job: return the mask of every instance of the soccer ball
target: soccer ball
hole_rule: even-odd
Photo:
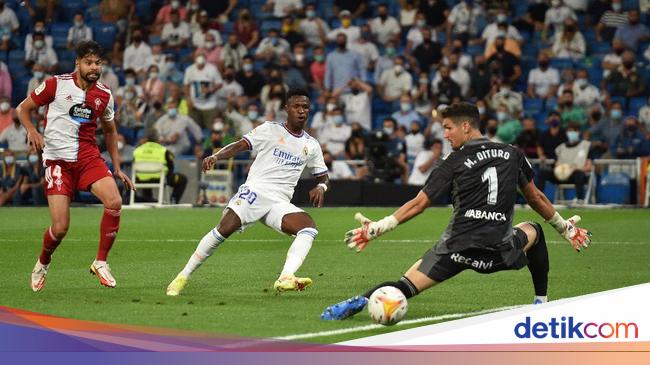
[[[391,286],[384,286],[374,291],[370,297],[368,303],[368,311],[371,318],[377,323],[384,325],[393,325],[399,322],[407,314],[408,303],[406,298],[400,290]]]
[[[558,180],[562,182],[568,180],[571,175],[574,171],[574,167],[568,164],[557,164],[554,169],[554,172],[555,176]]]

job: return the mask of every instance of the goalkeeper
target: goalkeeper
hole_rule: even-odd
[[[482,136],[478,129],[479,113],[474,104],[458,103],[450,106],[443,111],[443,126],[445,138],[450,142],[454,151],[435,165],[425,185],[415,198],[406,203],[391,215],[375,222],[358,213],[354,216],[362,226],[346,233],[345,240],[348,247],[359,252],[372,240],[423,212],[432,202],[443,196],[450,194],[453,202],[453,215],[446,229],[435,246],[414,263],[398,281],[382,283],[365,293],[328,307],[320,317],[327,320],[340,320],[356,314],[366,306],[369,297],[377,289],[384,286],[394,286],[409,298],[468,269],[483,273],[491,273],[506,270],[517,270],[527,266],[531,274],[535,293],[533,304],[545,303],[547,299],[549,260],[542,226],[535,222],[524,222],[511,227],[518,187],[532,208],[578,251],[589,246],[591,233],[576,226],[581,217],[574,216],[566,220],[557,212],[543,193],[534,185],[532,168],[522,152],[510,145],[492,142]]]

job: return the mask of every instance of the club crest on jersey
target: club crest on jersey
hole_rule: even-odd
[[[93,110],[87,106],[83,104],[75,104],[70,108],[69,113],[70,117],[75,121],[79,123],[86,123],[91,121],[93,116]]]
[[[95,109],[98,110],[99,110],[102,104],[101,100],[98,98],[96,98],[94,102],[95,104]]]
[[[303,153],[306,157],[308,154],[308,150],[307,146],[304,146],[303,151]]]

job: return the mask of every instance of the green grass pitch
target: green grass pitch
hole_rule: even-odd
[[[304,292],[275,295],[271,288],[282,266],[291,238],[277,233],[258,223],[243,234],[233,235],[195,274],[181,297],[165,297],[165,288],[183,266],[201,237],[219,221],[221,209],[178,209],[124,210],[118,239],[108,259],[119,286],[115,289],[103,288],[87,270],[96,253],[102,209],[96,208],[72,208],[69,234],[54,255],[45,290],[33,294],[28,284],[29,274],[40,251],[42,235],[49,222],[47,208],[2,208],[0,214],[0,305],[77,319],[193,330],[254,337],[279,337],[357,327],[372,323],[366,312],[346,321],[332,322],[320,320],[319,315],[326,306],[362,292],[383,281],[395,280],[434,243],[448,222],[451,208],[434,208],[370,244],[363,253],[358,254],[346,248],[342,241],[344,232],[356,226],[352,217],[357,208],[308,209],[317,223],[320,233],[306,261],[298,274],[314,278],[314,285]],[[566,210],[561,213],[566,217],[577,213],[582,215],[582,224],[594,233],[592,248],[577,254],[548,225],[544,225],[549,247],[551,263],[549,297],[555,299],[576,296],[650,281],[650,215],[648,210]],[[524,270],[482,275],[467,271],[409,301],[408,319],[468,312],[513,305],[531,303],[533,295],[529,272]],[[407,328],[409,325],[309,338],[305,341],[330,343]],[[368,217],[380,218],[394,210],[385,208],[362,208]],[[515,222],[536,218],[535,214],[529,210],[517,210]]]

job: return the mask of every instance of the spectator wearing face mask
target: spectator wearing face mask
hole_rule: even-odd
[[[264,77],[254,69],[254,59],[250,56],[244,56],[243,61],[242,70],[237,73],[236,78],[237,82],[243,86],[244,94],[250,98],[255,98],[259,97],[261,90],[265,84]]]
[[[561,144],[567,140],[566,131],[561,128],[560,115],[557,111],[552,111],[549,115],[545,123],[550,127],[542,133],[539,142],[540,147],[538,150],[538,155],[543,164],[548,159],[556,159],[555,149]]]
[[[24,179],[14,197],[14,201],[21,205],[29,204],[30,203],[34,205],[45,205],[46,201],[43,189],[45,180],[44,178],[45,174],[42,162],[38,153],[33,147],[30,147],[27,157],[27,165],[23,167],[24,175]]]
[[[165,93],[165,87],[164,83],[160,78],[160,74],[158,66],[153,63],[148,69],[146,74],[145,79],[142,83],[143,93],[143,99],[150,105],[157,102],[162,103],[164,99]]]
[[[405,93],[400,96],[399,103],[399,111],[394,112],[391,116],[398,124],[398,126],[403,126],[409,129],[414,121],[421,125],[423,124],[422,117],[414,110],[412,99],[409,93]]]
[[[584,200],[585,196],[585,186],[588,180],[588,175],[593,167],[589,141],[581,140],[580,130],[580,126],[576,124],[570,124],[566,131],[567,141],[561,144],[555,149],[556,159],[555,166],[564,165],[568,165],[572,171],[568,178],[561,180],[562,176],[557,176],[551,169],[540,169],[538,185],[540,190],[544,191],[546,181],[551,181],[556,184],[566,182],[575,184],[576,195],[579,202]]]
[[[135,29],[132,34],[131,40],[132,40],[131,44],[125,49],[123,59],[123,67],[125,70],[130,69],[134,70],[139,75],[144,75],[149,67],[152,63],[152,52],[151,48],[144,40],[142,32],[140,29]]]
[[[346,86],[349,81],[353,78],[359,78],[365,81],[365,73],[363,70],[363,57],[358,53],[348,48],[348,39],[346,35],[342,33],[336,36],[336,42],[337,48],[328,54],[326,60],[326,69],[324,81],[324,86],[326,90],[333,91]]]
[[[320,100],[325,99],[325,95],[321,94],[319,98],[319,109],[313,115],[310,126],[309,134],[315,138],[319,138],[327,123],[331,121],[331,115],[332,117],[336,108],[340,109],[339,100],[337,96],[331,95],[326,99],[324,103]]]
[[[227,106],[229,102],[234,102],[239,96],[243,95],[243,89],[241,85],[235,80],[235,71],[233,67],[229,67],[224,71],[223,78],[223,85],[220,89],[216,91],[217,99],[217,110],[224,110]]]
[[[99,81],[105,85],[108,86],[114,96],[119,88],[119,80],[112,68],[108,63],[103,63],[101,70],[101,75]]]
[[[158,135],[158,143],[164,146],[175,155],[181,155],[191,151],[191,144],[189,138],[190,132],[193,136],[194,140],[199,141],[202,139],[202,129],[189,117],[184,115],[178,114],[178,102],[172,98],[167,104],[167,113],[155,122],[154,127]]]
[[[323,46],[327,41],[326,35],[331,31],[327,23],[317,15],[315,3],[308,3],[305,8],[305,14],[306,18],[301,21],[299,27],[308,45],[315,47]]]
[[[125,97],[126,88],[134,89],[136,98],[142,98],[144,92],[141,86],[138,84],[136,71],[132,69],[126,69],[124,73],[124,85],[120,86],[117,90],[115,94],[116,103],[120,105]]]
[[[340,34],[345,35],[346,42],[350,49],[354,49],[354,46],[358,41],[361,35],[360,27],[356,26],[352,24],[352,15],[350,11],[346,10],[340,10],[339,16],[341,23],[340,27],[332,30],[327,34],[327,39],[330,41],[334,41],[339,42],[338,39]]]
[[[5,149],[2,154],[3,162],[0,166],[0,206],[3,206],[15,202],[16,196],[19,195],[19,190],[25,178],[25,171],[17,165],[15,155],[11,149]]]
[[[201,48],[205,47],[206,38],[208,34],[212,35],[211,39],[214,45],[222,45],[222,38],[220,32],[216,29],[212,28],[206,11],[202,11],[199,15],[198,20],[199,29],[193,31],[191,38],[191,43],[194,48]]]
[[[5,4],[5,0],[0,0],[0,27],[8,30],[14,34],[18,33],[20,26],[17,16],[13,9]]]
[[[280,33],[278,29],[271,29],[268,34],[268,36],[262,39],[255,53],[255,59],[270,62],[277,61],[280,56],[281,55],[290,53],[290,45],[288,41],[280,37]]]
[[[572,19],[566,19],[562,31],[555,35],[552,50],[555,57],[560,58],[570,58],[575,61],[584,57],[586,53],[586,44],[583,35],[578,29],[577,21]]]
[[[546,11],[544,23],[544,29],[542,35],[542,37],[545,41],[551,33],[556,35],[561,33],[564,27],[565,20],[570,19],[577,20],[577,16],[573,10],[563,4],[562,0],[551,0],[551,7]]]
[[[15,113],[14,108],[11,107],[10,100],[8,97],[0,96],[0,133],[2,133],[5,129],[13,124],[14,120],[14,115]]]
[[[645,89],[645,84],[644,79],[635,65],[635,57],[634,53],[630,51],[623,52],[622,64],[607,77],[604,81],[604,86],[612,96],[623,96],[629,98],[643,95]]]
[[[28,33],[25,37],[24,46],[25,54],[29,53],[33,50],[34,46],[34,38],[35,34],[40,33],[44,34],[44,40],[45,48],[53,48],[53,37],[48,33],[45,22],[41,19],[35,19],[34,24],[32,29],[32,33]]]
[[[170,2],[162,6],[158,12],[155,20],[153,25],[154,33],[159,34],[163,28],[165,24],[171,22],[171,11],[177,11],[179,15],[179,19],[185,21],[187,20],[187,11],[186,7],[182,6],[180,0],[171,0]]]
[[[585,108],[575,105],[574,100],[573,91],[569,89],[565,89],[562,94],[562,95],[558,101],[558,111],[560,112],[562,125],[565,127],[571,123],[578,125],[582,129],[586,128],[587,116],[586,118]]]
[[[396,57],[397,50],[396,49],[396,43],[391,41],[386,46],[384,49],[384,53],[380,55],[376,62],[374,72],[373,79],[375,86],[379,83],[382,74],[387,70],[392,69],[394,65],[394,61]]]
[[[536,128],[535,124],[535,120],[531,118],[525,118],[523,121],[523,129],[514,142],[514,145],[520,148],[524,153],[527,158],[538,158],[540,131]]]
[[[496,136],[504,143],[510,144],[514,142],[517,136],[521,133],[522,129],[522,125],[516,115],[511,114],[505,105],[499,105],[496,110],[496,118],[498,122],[498,126]]]
[[[164,48],[179,50],[188,46],[191,35],[189,25],[187,22],[181,20],[178,10],[172,10],[170,13],[170,21],[165,24],[162,29],[161,40]]]
[[[407,43],[405,49],[407,52],[411,52],[417,48],[421,43],[427,39],[429,39],[434,42],[437,42],[437,33],[428,26],[426,22],[426,18],[425,14],[421,12],[417,12],[415,18],[415,22],[414,26],[410,28],[406,36]],[[425,29],[429,31],[425,33]]]
[[[235,22],[233,30],[234,34],[236,34],[239,41],[245,45],[249,49],[250,49],[256,46],[259,40],[259,31],[258,26],[252,17],[251,17],[249,9],[244,8],[244,9],[239,10],[238,16]]]
[[[215,118],[218,110],[217,92],[223,85],[223,79],[217,68],[214,65],[207,63],[204,53],[195,52],[194,63],[186,69],[183,82],[185,100],[189,110],[189,116],[203,128],[209,127]]]
[[[600,104],[595,104],[589,109],[588,118],[588,129],[583,134],[583,139],[591,141],[591,149],[595,160],[596,159],[601,158],[609,151],[609,145],[605,136],[602,130],[599,126],[606,117],[603,113],[602,108]]]
[[[26,129],[22,126],[19,120],[15,118],[12,124],[5,128],[0,134],[0,143],[7,143],[10,150],[15,154],[24,156],[28,150],[27,137],[27,133]]]
[[[425,138],[421,130],[422,128],[420,122],[414,121],[410,123],[410,128],[404,138],[405,142],[406,142],[407,156],[408,161],[414,161],[418,153],[423,150],[424,146]]]
[[[507,111],[509,115],[513,116],[517,116],[521,114],[523,110],[523,95],[515,90],[512,90],[510,82],[504,82],[498,87],[498,91],[494,92],[490,100],[490,106],[495,110],[501,105],[505,106]]]
[[[605,145],[605,150],[609,152],[609,156],[616,156],[614,147],[622,130],[623,122],[623,117],[622,106],[620,102],[611,102],[609,113],[599,120],[599,122],[593,126],[592,125],[588,131],[589,135],[594,136],[603,141]]]
[[[345,144],[351,135],[351,128],[345,121],[343,111],[340,107],[336,107],[330,114],[322,131],[319,135],[319,142],[337,158],[345,158]]]
[[[79,42],[87,40],[93,40],[93,35],[92,30],[89,26],[85,24],[85,20],[83,12],[80,11],[74,14],[73,24],[68,31],[67,42],[67,48],[73,50]]]
[[[51,77],[51,75],[45,72],[45,67],[39,63],[35,63],[32,67],[32,78],[29,80],[27,90],[27,95],[30,95],[32,91],[36,89],[40,85],[47,79]]]
[[[146,108],[146,102],[137,96],[135,87],[131,86],[126,86],[123,93],[122,101],[119,105],[117,111],[119,118],[120,126],[133,129],[140,129],[144,127],[144,116]]]
[[[528,78],[528,97],[545,99],[554,98],[560,81],[559,73],[558,70],[550,66],[550,58],[546,52],[539,52],[538,61],[539,67],[530,71]]]
[[[617,29],[614,38],[621,39],[628,48],[634,51],[638,49],[639,42],[644,42],[650,39],[650,32],[647,26],[640,22],[640,13],[638,9],[633,9],[628,12],[628,23],[620,26]]]
[[[366,24],[361,27],[361,36],[357,44],[355,45],[354,50],[362,55],[363,59],[363,66],[364,74],[366,70],[374,70],[374,66],[376,62],[379,57],[379,52],[377,47],[372,40],[372,35],[370,31],[370,27]]]
[[[642,157],[647,156],[650,151],[648,151],[648,142],[639,127],[638,120],[634,117],[631,116],[626,118],[623,125],[623,128],[615,142],[612,149],[616,154],[616,158],[623,159],[634,159],[638,157]]]
[[[39,32],[34,34],[31,50],[25,54],[25,59],[26,67],[29,68],[35,63],[39,63],[43,65],[48,73],[55,73],[58,67],[58,58],[55,52],[51,46],[47,46],[45,42],[45,35]]]
[[[597,42],[611,42],[618,27],[619,27],[628,23],[628,13],[623,11],[622,0],[612,0],[610,9],[604,11],[599,20],[597,18],[598,23],[595,30],[596,38]]]
[[[404,57],[399,56],[395,58],[393,68],[385,71],[382,74],[378,84],[378,92],[380,97],[383,101],[390,102],[398,100],[402,94],[409,92],[413,85],[412,75],[405,69]]]
[[[371,121],[372,101],[372,86],[354,77],[348,84],[350,89],[350,93],[346,93],[340,96],[344,106],[345,106],[345,116],[346,120],[351,121],[358,122],[363,129],[368,130],[372,129]],[[338,92],[333,95],[338,97]]]
[[[470,75],[465,68],[459,66],[460,56],[456,53],[452,53],[448,55],[449,65],[448,63],[450,77],[460,88],[461,96],[465,97],[468,95],[471,83]],[[434,93],[436,89],[436,85],[440,82],[442,76],[441,73],[437,73],[432,82],[434,86]]]
[[[220,49],[219,60],[221,69],[232,67],[236,73],[241,70],[244,62],[244,59],[248,51],[245,45],[238,40],[235,34],[230,34],[228,37],[228,42]],[[209,41],[205,43],[206,49],[211,50],[207,47],[212,45],[214,50],[213,43],[208,43],[210,40],[207,35],[205,39]],[[207,54],[208,61],[210,61],[210,53]]]
[[[379,44],[385,45],[390,40],[394,39],[399,36],[401,29],[397,19],[389,15],[388,5],[385,3],[380,3],[377,8],[377,17],[371,20],[369,24],[370,26],[370,30]]]
[[[450,77],[451,71],[449,67],[445,65],[441,65],[436,76],[437,78],[439,75],[439,80],[432,80],[432,87],[434,99],[434,104],[451,104],[456,98],[460,98],[461,94],[461,87]]]

